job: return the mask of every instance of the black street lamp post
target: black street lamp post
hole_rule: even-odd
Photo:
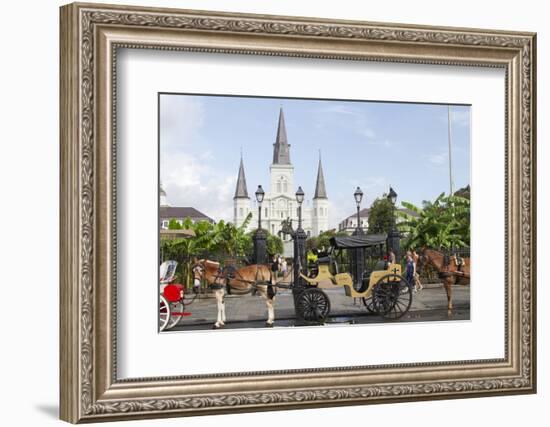
[[[362,278],[364,270],[364,248],[356,248],[353,253],[352,262],[352,267],[351,269],[354,279],[355,288],[358,289],[362,286]],[[362,227],[360,213],[360,207],[363,196],[362,190],[358,186],[354,193],[355,200],[357,209],[357,226],[352,234],[356,236],[365,234]]]
[[[363,196],[363,192],[358,186],[354,193],[354,197],[356,202],[357,212],[357,226],[354,235],[364,234],[361,226],[360,213],[360,206]]]
[[[390,230],[388,234],[388,250],[392,250],[396,258],[396,262],[400,262],[401,258],[400,253],[400,233],[397,228],[396,223],[396,207],[397,194],[391,186],[388,194],[387,198],[392,205],[392,216]]]
[[[301,187],[299,187],[296,193],[296,200],[298,204],[298,225],[294,235],[294,252],[293,275],[293,290],[294,301],[296,302],[298,294],[300,293],[303,288],[303,283],[300,277],[300,272],[307,275],[306,246],[307,235],[302,226],[302,205],[305,195]],[[298,312],[297,314],[297,318],[299,318]]]
[[[298,226],[295,231],[294,242],[294,286],[300,286],[301,282],[299,273],[302,272],[306,274],[307,263],[306,262],[306,253],[305,246],[307,235],[302,227],[302,205],[305,195],[301,187],[299,187],[296,193],[296,200],[298,204]]]
[[[267,234],[266,230],[262,229],[261,222],[261,207],[264,197],[265,193],[260,184],[256,192],[255,191],[256,200],[258,204],[258,227],[253,237],[254,253],[254,262],[257,264],[267,264]]]

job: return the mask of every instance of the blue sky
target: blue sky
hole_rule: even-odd
[[[295,186],[301,185],[306,195],[306,200],[310,200],[314,191],[319,151],[321,153],[329,202],[330,227],[334,227],[343,219],[355,211],[353,192],[359,185],[365,194],[362,206],[367,207],[392,185],[402,200],[419,204],[449,190],[447,105],[284,99],[161,94],[160,99],[160,176],[171,206],[192,206],[217,220],[231,220],[234,192],[241,150],[243,154],[248,189],[250,197],[260,183],[267,192],[269,185],[269,168],[272,158],[280,106],[284,110],[291,160],[295,168]],[[452,152],[454,189],[470,184],[470,106],[451,106]]]

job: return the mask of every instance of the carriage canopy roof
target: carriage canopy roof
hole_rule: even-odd
[[[346,236],[335,236],[330,239],[331,244],[334,248],[345,249],[362,248],[374,246],[383,244],[386,242],[387,236],[386,234],[366,234],[368,235]]]

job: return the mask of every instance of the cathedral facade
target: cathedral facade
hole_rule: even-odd
[[[265,195],[262,203],[261,226],[272,234],[277,235],[281,229],[281,222],[287,218],[291,218],[294,230],[298,225],[298,205],[295,194],[298,187],[294,181],[294,168],[290,158],[290,146],[288,142],[283,111],[281,107],[279,118],[276,140],[273,146],[273,161],[269,168],[270,174],[269,189],[265,189]],[[322,232],[328,230],[329,208],[321,159],[319,157],[314,195],[310,202],[306,199],[302,204],[302,227],[309,236],[317,236]],[[258,208],[254,193],[249,194],[246,182],[244,161],[241,156],[234,199],[234,222],[238,227],[244,222],[248,214],[252,212],[252,219],[248,225],[248,231],[256,230],[258,223]],[[284,239],[285,256],[292,256],[292,243],[289,236],[280,235]]]

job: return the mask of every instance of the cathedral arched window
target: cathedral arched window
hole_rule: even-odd
[[[279,180],[277,183],[277,192],[280,193],[281,193],[281,183]]]

